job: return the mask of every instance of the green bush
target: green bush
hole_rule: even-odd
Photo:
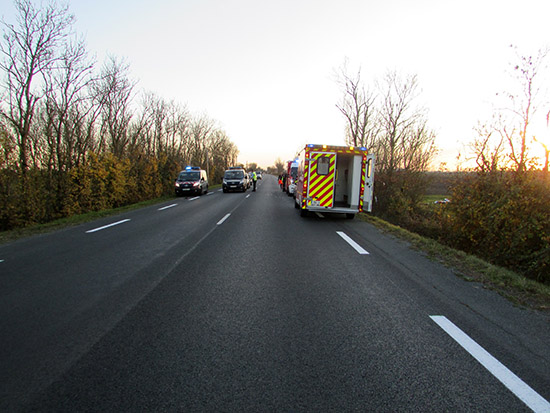
[[[99,155],[90,151],[84,161],[67,172],[61,171],[32,169],[23,174],[14,170],[6,169],[0,170],[0,230],[8,230],[38,223],[45,223],[56,219],[89,212],[115,208],[169,194],[173,192],[173,179],[179,170],[177,163],[165,157],[158,158],[137,154],[132,158],[118,158],[110,153]]]
[[[445,241],[453,246],[486,259],[495,264],[510,268],[540,282],[550,283],[550,207],[550,189],[546,176],[535,172],[519,174],[510,172],[475,173],[465,177],[452,187],[452,202],[444,207],[445,213],[440,216],[442,226],[445,230]]]

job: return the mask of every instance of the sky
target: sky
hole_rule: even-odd
[[[75,30],[85,36],[89,52],[102,62],[108,54],[123,58],[130,64],[130,76],[139,82],[137,87],[187,106],[192,113],[206,115],[217,122],[239,149],[239,162],[254,162],[265,168],[277,159],[290,160],[306,143],[345,144],[345,120],[336,106],[344,95],[334,76],[346,60],[351,73],[359,70],[366,85],[372,84],[390,69],[405,75],[417,74],[421,93],[416,102],[427,107],[429,125],[435,130],[440,154],[433,164],[436,170],[443,161],[452,169],[459,153],[466,154],[465,146],[473,137],[473,128],[478,122],[490,119],[495,94],[509,89],[511,64],[518,59],[509,45],[516,45],[521,55],[529,55],[550,44],[549,16],[550,2],[539,0],[465,0],[457,1],[435,0],[269,0],[69,0],[69,9],[76,16]],[[0,13],[4,19],[13,21],[13,5],[7,0],[0,5]]]

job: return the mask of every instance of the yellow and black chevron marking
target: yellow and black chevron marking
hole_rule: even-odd
[[[311,155],[309,179],[309,195],[308,206],[312,205],[312,200],[319,201],[319,206],[324,207],[333,207],[335,170],[336,162],[336,153],[312,153]],[[320,175],[317,170],[318,160],[323,157],[329,159],[329,167],[328,174],[324,175]]]

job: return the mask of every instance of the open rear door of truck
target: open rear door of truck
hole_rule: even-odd
[[[319,152],[315,151],[310,153],[310,167],[308,179],[307,206],[318,207],[332,208],[334,203],[334,187],[336,164],[336,158],[337,154],[334,152]]]
[[[365,178],[365,186],[363,198],[363,210],[367,212],[371,212],[372,210],[373,197],[374,185],[374,170],[375,158],[374,154],[367,155]]]

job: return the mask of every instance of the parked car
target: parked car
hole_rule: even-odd
[[[225,171],[223,179],[222,188],[223,192],[236,191],[240,191],[245,192],[250,185],[248,175],[242,168],[231,168]]]
[[[204,193],[208,192],[208,180],[206,171],[196,167],[188,166],[185,170],[181,171],[175,181],[175,192],[176,196],[180,196],[194,194],[202,195]]]

